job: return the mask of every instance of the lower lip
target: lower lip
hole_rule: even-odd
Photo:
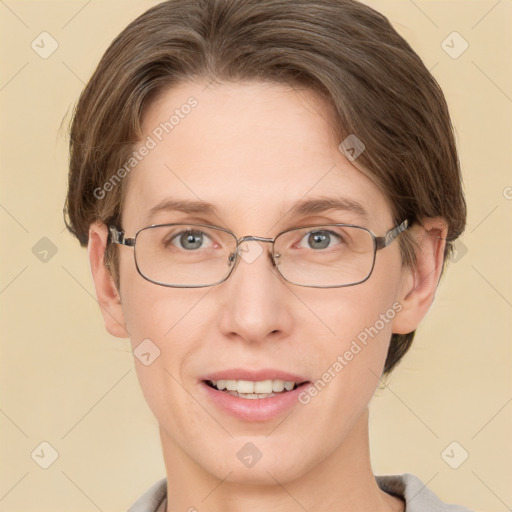
[[[272,397],[255,399],[247,399],[234,396],[226,392],[215,389],[210,386],[203,381],[200,384],[210,400],[214,402],[220,409],[237,418],[246,421],[256,422],[269,420],[278,416],[298,403],[298,395],[310,384],[309,382],[302,384],[293,390],[276,394]]]

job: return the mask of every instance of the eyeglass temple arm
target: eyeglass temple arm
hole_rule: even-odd
[[[376,247],[377,250],[384,248],[390,245],[393,240],[401,233],[406,230],[410,227],[409,220],[406,219],[400,224],[394,228],[388,231],[385,236],[381,237],[375,237]]]
[[[114,243],[133,247],[135,244],[135,238],[125,238],[124,233],[124,232],[119,230],[113,226],[109,226],[109,230],[111,238],[111,242]]]

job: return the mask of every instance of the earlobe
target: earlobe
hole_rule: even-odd
[[[447,228],[446,222],[440,218],[431,218],[423,221],[412,228],[412,233],[417,243],[415,250],[416,256],[416,263],[413,268],[404,268],[399,300],[402,306],[400,313],[396,316],[393,322],[393,333],[406,334],[415,330],[428,311],[433,301],[442,271],[445,246],[446,242]]]
[[[112,275],[105,263],[104,257],[108,236],[108,231],[106,225],[102,223],[96,223],[90,225],[89,232],[88,253],[94,282],[96,291],[97,300],[102,313],[107,331],[114,336],[122,338],[127,338],[129,336],[125,326],[124,316],[121,304],[121,300]]]

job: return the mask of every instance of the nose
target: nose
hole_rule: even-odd
[[[238,338],[247,342],[254,342],[263,341],[270,337],[277,339],[278,335],[284,336],[291,331],[292,322],[291,307],[291,293],[288,289],[283,279],[275,269],[270,251],[270,244],[252,239],[241,242],[239,247],[236,264],[229,278],[218,286],[218,293],[217,300],[219,305],[220,329],[224,335],[233,338]]]

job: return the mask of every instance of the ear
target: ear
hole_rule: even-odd
[[[90,226],[89,230],[88,253],[98,302],[103,316],[106,329],[111,335],[122,338],[127,338],[129,336],[125,326],[124,314],[122,309],[120,296],[111,273],[105,263],[104,257],[108,236],[108,230],[105,224],[98,222]]]
[[[411,234],[416,241],[417,245],[415,249],[416,257],[416,263],[413,268],[404,267],[398,300],[403,307],[395,317],[393,323],[393,333],[406,334],[415,330],[428,311],[433,301],[442,271],[447,232],[447,225],[445,220],[441,218],[430,218],[411,226]]]

